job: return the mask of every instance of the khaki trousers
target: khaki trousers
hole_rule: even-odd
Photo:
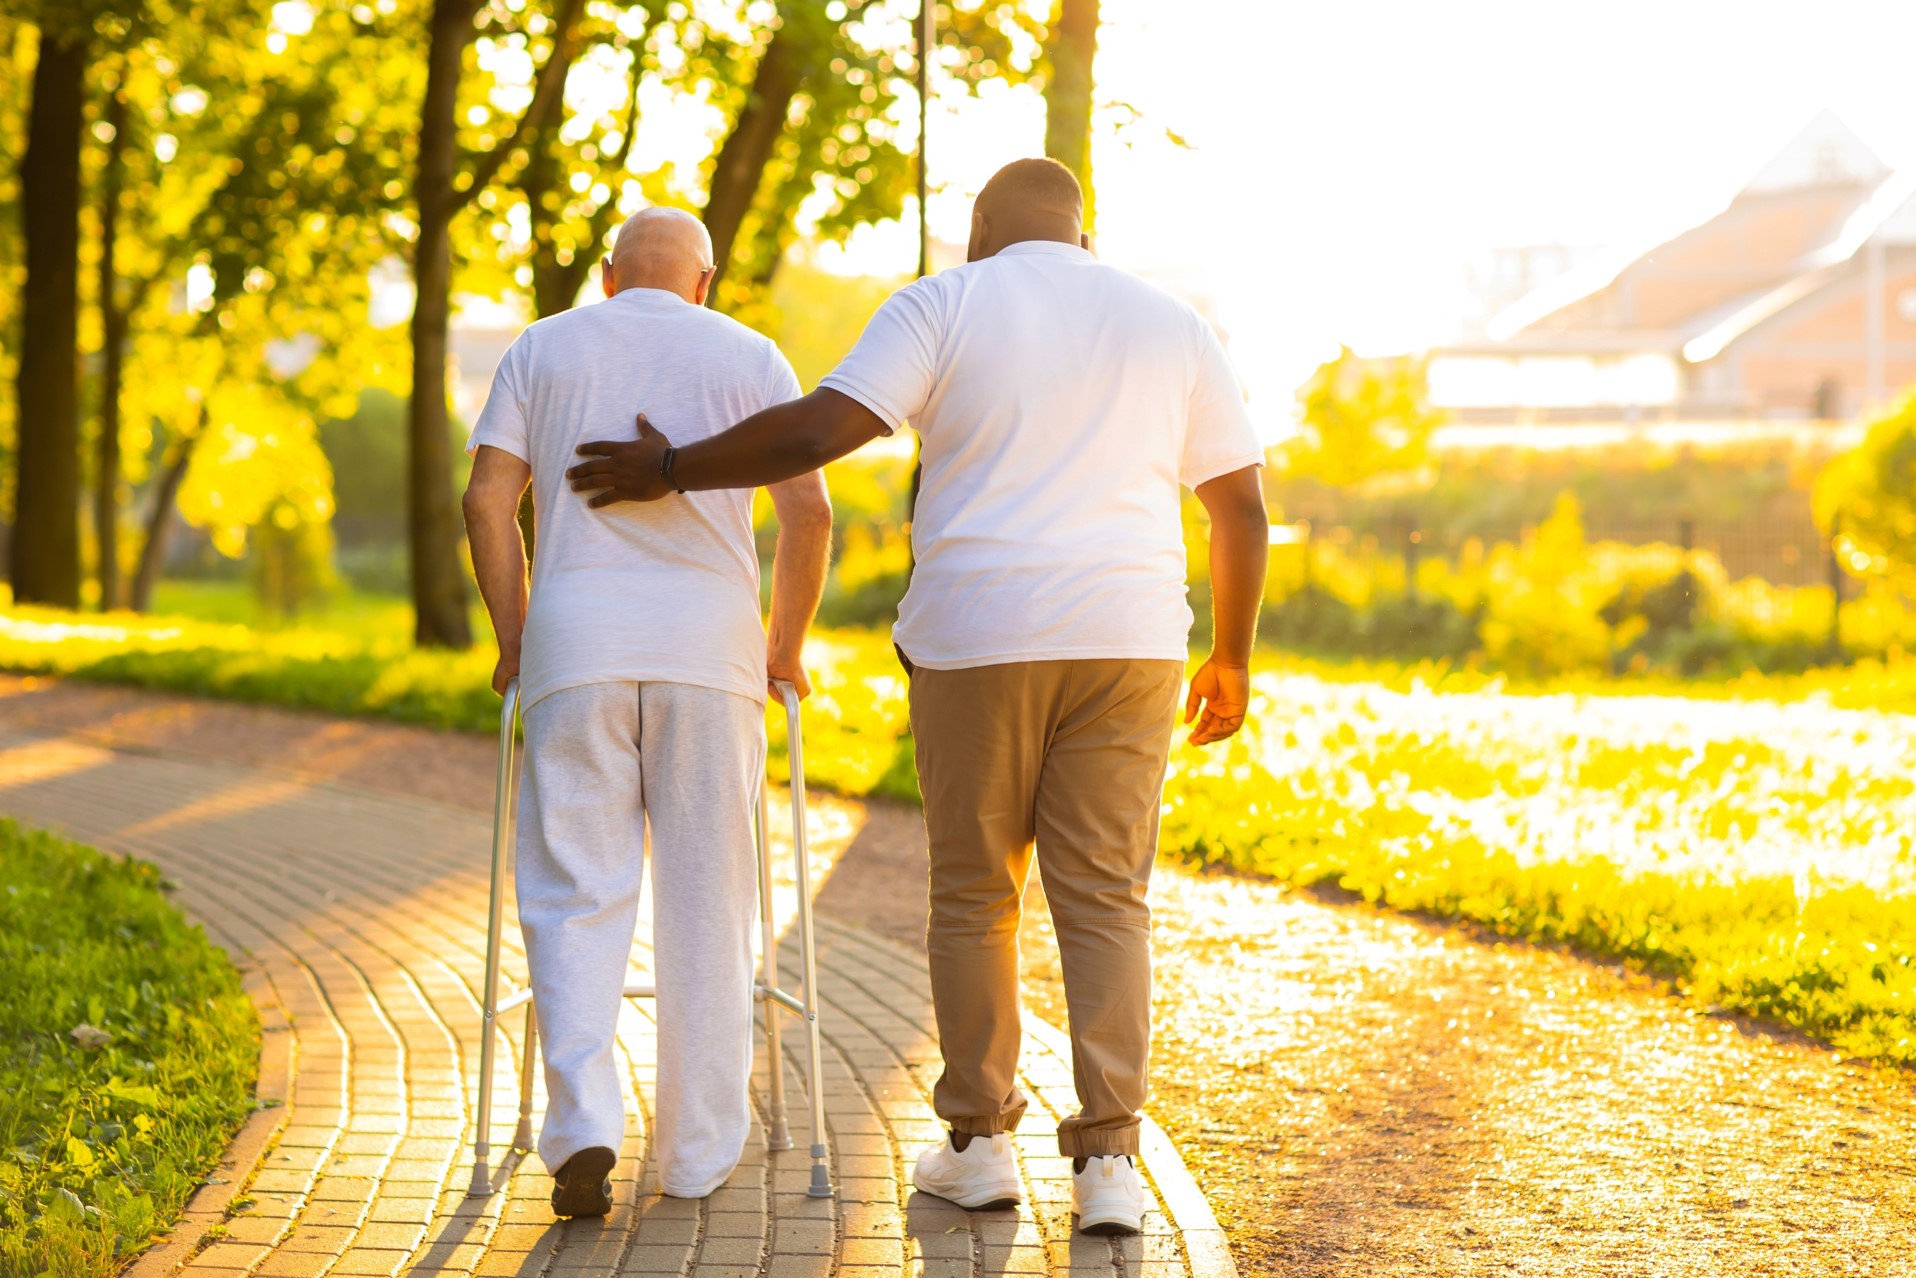
[[[930,846],[929,968],[945,1066],[934,1093],[935,1112],[955,1131],[986,1136],[1015,1128],[1027,1105],[1015,1081],[1021,1040],[1018,943],[1022,896],[1034,848],[1056,932],[1067,999],[1079,1111],[1059,1125],[1060,1151],[1068,1157],[1138,1153],[1139,1113],[1146,1095],[1150,1024],[1150,912],[1145,898],[1156,848],[1162,787],[1183,669],[1177,661],[1120,659],[1019,662],[948,671],[914,670],[909,704]]]

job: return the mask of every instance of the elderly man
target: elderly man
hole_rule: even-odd
[[[1143,1195],[1135,1166],[1149,1046],[1149,877],[1154,860],[1161,789],[1192,617],[1186,601],[1179,485],[1192,488],[1209,514],[1214,650],[1192,679],[1184,714],[1197,744],[1222,741],[1242,725],[1268,534],[1258,475],[1263,455],[1233,370],[1210,327],[1186,304],[1093,258],[1081,231],[1082,195],[1070,171],[1050,160],[1022,160],[999,171],[976,200],[967,265],[909,285],[883,305],[852,352],[814,393],[696,443],[661,402],[645,401],[646,413],[673,432],[669,442],[642,417],[638,442],[586,444],[571,484],[597,504],[772,482],[805,472],[911,420],[922,438],[923,482],[912,532],[917,565],[893,635],[906,665],[931,858],[929,957],[945,1067],[933,1100],[951,1138],[918,1159],[915,1186],[973,1209],[1018,1202],[1023,1191],[1006,1135],[1026,1109],[1014,1077],[1020,1048],[1017,940],[1021,897],[1034,844],[1061,951],[1080,1110],[1059,1126],[1061,1151],[1074,1159],[1074,1207],[1087,1233],[1138,1231]]]
[[[565,492],[564,469],[577,446],[640,403],[656,406],[689,442],[801,393],[790,366],[772,342],[703,306],[713,273],[711,241],[697,219],[673,209],[646,209],[625,222],[603,267],[604,302],[535,322],[507,350],[467,447],[475,461],[464,503],[475,569],[500,645],[494,688],[519,675],[525,709],[525,756],[518,831],[517,890],[550,1097],[537,1148],[554,1175],[553,1208],[561,1217],[605,1214],[624,1121],[614,1042],[650,828],[659,1049],[653,1143],[664,1193],[702,1198],[729,1177],[749,1135],[755,865],[752,810],[764,767],[763,709],[769,677],[807,688],[800,648],[820,598],[829,550],[830,507],[817,472],[769,486],[779,521],[769,633],[761,627],[750,490],[710,491],[663,506],[593,509]],[[514,516],[530,483],[538,520],[529,600],[524,545]]]

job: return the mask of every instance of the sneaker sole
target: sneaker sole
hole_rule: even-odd
[[[1108,1219],[1079,1224],[1079,1232],[1087,1235],[1104,1236],[1135,1235],[1141,1232],[1141,1224],[1135,1224],[1126,1219]]]
[[[570,1218],[601,1216],[609,1213],[611,1205],[606,1179],[618,1159],[614,1151],[603,1147],[592,1147],[573,1155],[560,1170],[566,1179],[563,1185],[555,1184],[551,1202],[555,1215]]]
[[[1022,1191],[1015,1192],[969,1201],[921,1184],[914,1177],[913,1188],[921,1192],[944,1200],[969,1211],[991,1211],[1015,1209],[1023,1203]]]

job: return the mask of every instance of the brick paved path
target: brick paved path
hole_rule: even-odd
[[[1215,1222],[1169,1142],[1148,1122],[1143,1170],[1157,1201],[1142,1237],[1115,1241],[1071,1235],[1068,1163],[1057,1157],[1051,1122],[1073,1106],[1068,1044],[1050,1027],[1031,1021],[1022,1071],[1034,1109],[1016,1142],[1033,1203],[1019,1212],[972,1213],[910,1191],[911,1160],[941,1133],[928,1104],[938,1058],[923,958],[857,929],[820,918],[820,992],[827,1045],[825,1088],[836,1200],[810,1200],[800,1033],[784,1037],[795,1150],[768,1155],[756,1139],[729,1184],[699,1203],[660,1196],[646,1150],[653,1025],[648,1004],[628,1004],[619,1029],[633,1118],[615,1173],[615,1210],[601,1221],[555,1222],[547,1205],[551,1184],[535,1155],[495,1157],[493,1196],[467,1197],[478,1055],[489,832],[483,820],[444,806],[200,760],[112,750],[78,737],[0,731],[0,813],[158,863],[180,886],[178,901],[241,961],[265,1027],[258,1111],[170,1240],[135,1262],[132,1278],[236,1276],[686,1274],[696,1278],[949,1278],[1078,1270],[1145,1278],[1229,1278],[1234,1272]],[[496,1088],[495,1152],[514,1129],[522,1017],[511,1015]],[[523,953],[509,924],[507,976],[523,980]],[[759,1042],[760,1103],[770,1062]],[[797,972],[795,944],[786,945],[786,973]]]

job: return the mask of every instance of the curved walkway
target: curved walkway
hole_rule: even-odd
[[[1037,1119],[1016,1141],[1033,1202],[1020,1212],[972,1213],[910,1191],[906,1174],[917,1153],[942,1134],[928,1103],[938,1057],[922,957],[847,924],[820,919],[820,993],[827,1044],[826,1101],[836,1199],[809,1200],[804,1106],[793,1104],[796,1150],[768,1155],[756,1141],[729,1184],[699,1203],[659,1195],[645,1140],[653,1026],[646,1004],[628,1005],[619,1029],[634,1113],[615,1173],[615,1210],[601,1221],[555,1223],[546,1204],[551,1184],[535,1155],[494,1157],[495,1193],[467,1197],[477,1069],[489,830],[483,820],[452,806],[203,759],[111,748],[77,734],[0,729],[0,813],[158,863],[179,886],[179,902],[241,961],[264,1024],[259,1110],[171,1239],[135,1262],[134,1277],[193,1276],[685,1274],[697,1278],[961,1278],[1083,1270],[1142,1278],[1227,1278],[1235,1273],[1216,1224],[1169,1141],[1148,1125],[1143,1171],[1156,1198],[1143,1237],[1115,1240],[1070,1234],[1068,1162],[1057,1156],[1048,1121],[1073,1105],[1068,1046],[1034,1019],[1022,1067]],[[501,1053],[495,1135],[513,1130],[521,1017],[508,1017],[513,1054]],[[845,822],[826,819],[813,836],[828,857],[851,836]],[[523,978],[523,953],[509,924],[507,973]],[[780,1063],[795,1102],[804,1092],[795,1058]],[[759,1043],[760,1095],[771,1067]]]

